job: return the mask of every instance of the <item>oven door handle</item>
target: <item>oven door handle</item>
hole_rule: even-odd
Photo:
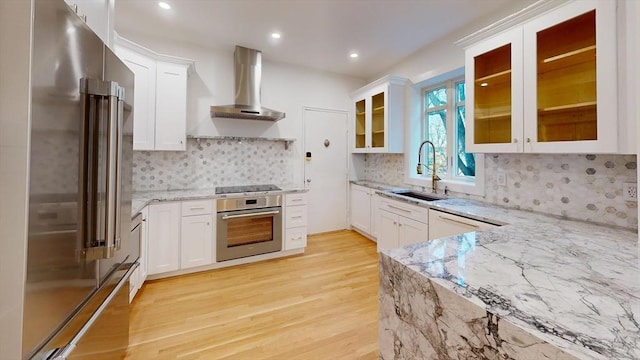
[[[275,211],[258,212],[252,213],[248,213],[236,215],[224,215],[220,218],[223,220],[233,219],[238,218],[252,217],[256,216],[269,215],[278,214],[281,212],[277,210],[273,210]]]

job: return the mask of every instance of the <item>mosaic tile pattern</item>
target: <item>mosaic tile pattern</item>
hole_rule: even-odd
[[[133,163],[133,183],[134,191],[189,189],[205,189],[220,186],[263,184],[267,183],[284,184],[292,182],[295,157],[291,147],[286,151],[282,143],[256,140],[233,141],[229,140],[203,140],[187,139],[187,151],[135,151]]]
[[[622,190],[624,181],[636,183],[636,155],[558,155],[526,154],[522,155],[504,154],[501,155],[490,155],[485,158],[485,181],[486,187],[485,200],[491,203],[563,216],[627,227],[637,228],[638,223],[637,210],[637,202],[623,201]],[[505,187],[495,185],[494,177],[497,171],[504,171],[507,177],[507,183]]]
[[[451,195],[479,200],[512,208],[534,211],[571,218],[630,228],[638,228],[637,202],[624,201],[622,195],[622,187],[625,182],[637,183],[636,169],[637,165],[636,155],[524,154],[488,154],[485,158],[485,194],[483,198],[455,193]],[[365,160],[365,180],[385,183],[396,186],[403,186],[403,154],[367,154]],[[506,173],[507,183],[504,187],[495,185],[495,176],[498,171]]]
[[[363,180],[392,185],[397,186],[403,185],[404,181],[404,154],[365,154],[365,170],[364,168],[365,179],[360,179]]]

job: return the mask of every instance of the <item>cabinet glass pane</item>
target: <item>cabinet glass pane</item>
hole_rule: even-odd
[[[596,45],[595,10],[584,14],[537,33],[537,105],[538,115],[537,130],[538,142],[592,140],[597,140],[596,77]]]
[[[474,91],[475,95],[474,104],[474,140],[475,144],[496,143],[511,143],[511,43],[475,57],[474,62]]]
[[[365,148],[366,144],[366,122],[365,118],[366,110],[366,104],[364,99],[355,103],[355,148]]]
[[[385,96],[384,92],[374,95],[372,98],[372,122],[371,126],[372,130],[372,148],[381,148],[385,147],[385,133],[385,120]]]

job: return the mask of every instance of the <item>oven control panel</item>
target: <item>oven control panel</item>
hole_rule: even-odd
[[[278,207],[282,205],[282,195],[268,195],[264,196],[247,196],[219,199],[217,201],[217,212],[220,212],[249,209],[255,209],[271,207]]]

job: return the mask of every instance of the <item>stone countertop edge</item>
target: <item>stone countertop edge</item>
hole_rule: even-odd
[[[582,359],[640,359],[640,286],[637,230],[563,218],[529,211],[506,208],[473,200],[453,198],[431,202],[420,201],[390,193],[383,187],[376,183],[378,195],[412,204],[503,226],[419,243],[382,251],[381,255],[386,256],[463,297],[472,303],[496,314],[528,332]],[[365,182],[351,182],[365,186]]]
[[[132,197],[132,218],[142,210],[147,205],[158,202],[211,199],[225,198],[230,196],[230,194],[215,194],[215,189],[212,188],[208,189],[193,189],[173,190],[151,191],[133,192]],[[290,186],[281,186],[281,190],[275,191],[263,192],[258,194],[272,194],[270,195],[284,194],[303,193],[308,192],[308,189],[302,187]]]

